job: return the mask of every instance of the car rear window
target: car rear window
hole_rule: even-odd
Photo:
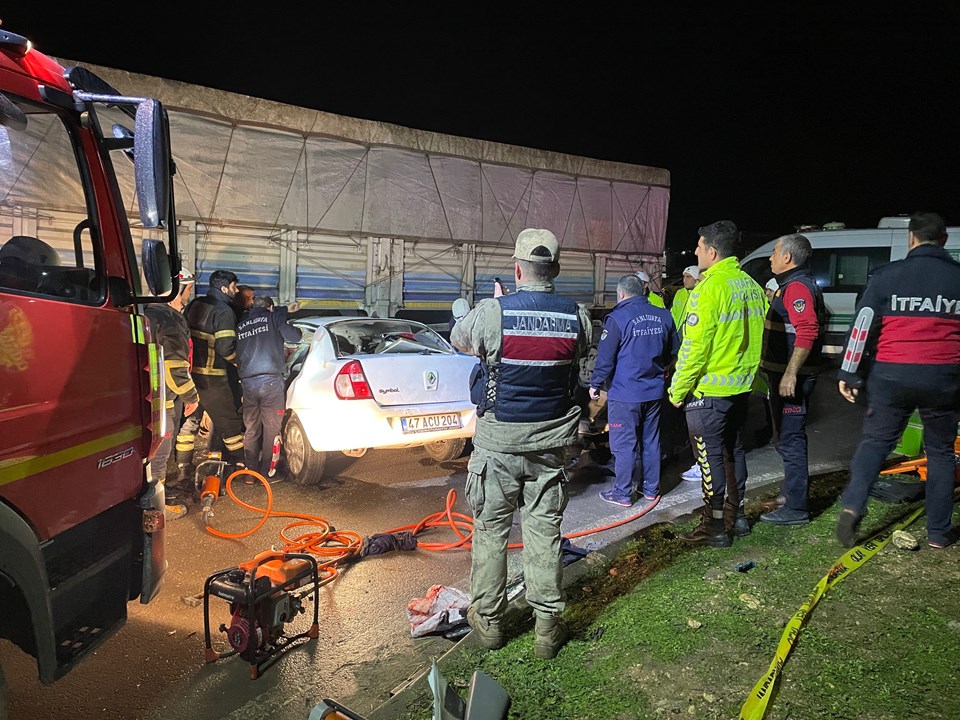
[[[410,321],[385,319],[359,319],[332,323],[326,326],[337,352],[337,356],[410,353],[411,354],[453,354],[454,350],[440,335],[427,326]]]

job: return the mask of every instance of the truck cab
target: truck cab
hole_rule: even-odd
[[[0,609],[0,635],[36,658],[40,680],[54,682],[124,623],[128,601],[149,602],[158,593],[165,569],[163,487],[150,480],[147,463],[165,433],[162,354],[141,311],[144,304],[172,300],[178,271],[168,125],[165,110],[155,99],[125,97],[83,68],[65,68],[33,48],[27,39],[0,29]],[[3,680],[0,672],[0,715],[4,715]]]

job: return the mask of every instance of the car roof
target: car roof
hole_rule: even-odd
[[[311,326],[317,328],[334,324],[357,325],[370,325],[388,322],[393,322],[428,328],[428,326],[416,321],[396,318],[358,317],[328,316],[326,317],[309,317],[293,319],[290,322],[300,326]]]

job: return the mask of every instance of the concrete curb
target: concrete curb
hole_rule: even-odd
[[[670,522],[693,512],[701,506],[700,490],[667,495],[652,512],[638,519],[628,534],[598,548],[582,559],[564,567],[562,587],[566,589],[597,569],[609,566],[622,547],[644,528],[657,523]],[[428,710],[432,695],[427,682],[428,668],[409,680],[400,691],[368,715],[368,720],[399,720],[412,713],[424,713]],[[471,632],[436,660],[441,671],[465,650],[478,646]],[[782,471],[765,473],[749,478],[747,486],[748,497],[755,496],[757,491],[782,480]],[[507,625],[513,624],[518,617],[530,612],[521,595],[509,603],[507,611]],[[846,469],[846,465],[832,462],[814,464],[810,466],[811,480],[817,476]],[[623,516],[628,517],[635,512],[631,509],[625,509]]]

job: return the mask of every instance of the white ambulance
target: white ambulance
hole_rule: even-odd
[[[812,231],[800,230],[810,241],[814,251],[809,265],[823,292],[829,318],[824,344],[824,354],[839,355],[847,332],[854,318],[856,303],[867,281],[876,269],[889,262],[903,258],[907,253],[908,215],[881,218],[877,228],[849,229],[838,223],[828,225],[837,228]],[[772,240],[747,255],[741,262],[742,268],[762,286],[772,277],[769,260],[777,241]],[[956,259],[960,260],[960,227],[948,227],[947,251]]]

